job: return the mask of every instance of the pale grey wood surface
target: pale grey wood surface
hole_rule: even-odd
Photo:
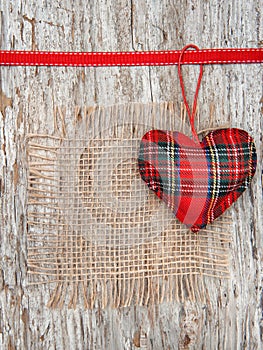
[[[0,153],[1,226],[0,231],[0,349],[144,349],[260,349],[262,345],[262,287],[261,283],[262,255],[262,189],[261,185],[262,149],[260,102],[262,98],[262,73],[260,65],[226,65],[222,66],[206,66],[199,98],[202,127],[208,126],[209,109],[213,103],[215,112],[214,126],[225,124],[244,128],[255,138],[258,154],[258,169],[251,187],[235,205],[231,211],[234,223],[233,240],[231,251],[230,280],[207,280],[207,302],[202,304],[192,302],[165,304],[152,307],[132,307],[116,310],[69,310],[65,307],[60,310],[52,310],[46,307],[51,291],[49,286],[28,287],[26,281],[26,260],[27,250],[26,227],[26,202],[27,194],[22,144],[25,134],[41,131],[53,132],[53,110],[55,106],[63,106],[67,109],[66,122],[72,118],[75,106],[111,105],[116,103],[174,101],[180,105],[181,99],[179,83],[175,67],[100,68],[48,68],[0,67],[1,86]],[[219,1],[124,1],[38,0],[34,2],[28,0],[0,1],[0,49],[13,49],[83,51],[148,50],[177,49],[192,41],[201,47],[256,47],[262,40],[262,4],[261,0]],[[193,96],[194,86],[192,78],[197,76],[198,67],[185,67],[184,74],[189,98]]]

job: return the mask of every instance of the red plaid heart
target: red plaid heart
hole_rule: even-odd
[[[151,190],[171,208],[178,219],[196,232],[219,217],[247,188],[251,181],[256,169],[256,150],[253,140],[246,131],[232,128],[213,131],[206,135],[202,142],[198,144],[186,136],[178,132],[152,130],[146,133],[141,142],[138,162],[141,176]]]

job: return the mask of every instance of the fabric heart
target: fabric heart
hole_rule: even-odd
[[[138,163],[141,176],[151,190],[170,207],[178,219],[189,227],[193,232],[197,232],[208,224],[212,222],[236,201],[249,185],[255,172],[257,159],[254,142],[247,132],[236,128],[230,128],[213,131],[206,135],[200,144],[193,141],[182,133],[158,130],[151,130],[144,135],[140,145]]]

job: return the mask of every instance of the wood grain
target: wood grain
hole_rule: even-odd
[[[132,307],[114,310],[110,309],[85,311],[80,308],[73,310],[65,308],[53,310],[45,307],[52,291],[49,286],[28,287],[26,274],[27,266],[26,210],[27,194],[24,164],[24,138],[26,134],[40,131],[50,133],[54,131],[54,107],[59,106],[64,108],[66,126],[70,124],[75,106],[111,105],[116,103],[174,101],[180,109],[181,97],[180,88],[175,67],[100,68],[44,68],[4,67],[0,68],[1,93],[0,98],[0,179],[1,213],[0,242],[1,246],[0,271],[0,349],[218,349],[260,349],[262,345],[262,229],[263,225],[261,176],[262,164],[262,141],[260,115],[262,92],[262,74],[260,65],[230,65],[226,66],[206,66],[199,98],[199,106],[202,126],[207,128],[209,121],[209,109],[214,106],[214,127],[228,123],[233,126],[244,128],[254,137],[258,151],[258,169],[251,187],[231,209],[234,225],[231,259],[230,281],[206,279],[207,303],[166,303],[150,307]],[[159,1],[150,0],[140,1],[111,0],[98,2],[65,0],[9,1],[1,0],[0,5],[0,49],[96,51],[177,49],[192,41],[201,47],[254,47],[262,42],[262,5],[260,0],[249,1],[188,1],[178,2],[169,0]],[[187,95],[191,99],[199,67],[184,67]]]

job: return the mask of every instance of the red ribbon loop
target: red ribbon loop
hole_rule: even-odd
[[[186,108],[188,114],[192,132],[193,137],[195,141],[199,143],[199,141],[197,133],[195,129],[194,122],[196,112],[198,95],[202,78],[203,72],[203,66],[204,65],[200,64],[200,71],[197,83],[196,91],[195,92],[192,110],[190,108],[186,97],[183,79],[181,68],[181,66],[183,63],[183,57],[186,51],[190,48],[192,48],[196,50],[200,50],[197,46],[193,44],[189,44],[183,48],[179,57],[178,68],[178,73],[181,87],[184,104]]]

